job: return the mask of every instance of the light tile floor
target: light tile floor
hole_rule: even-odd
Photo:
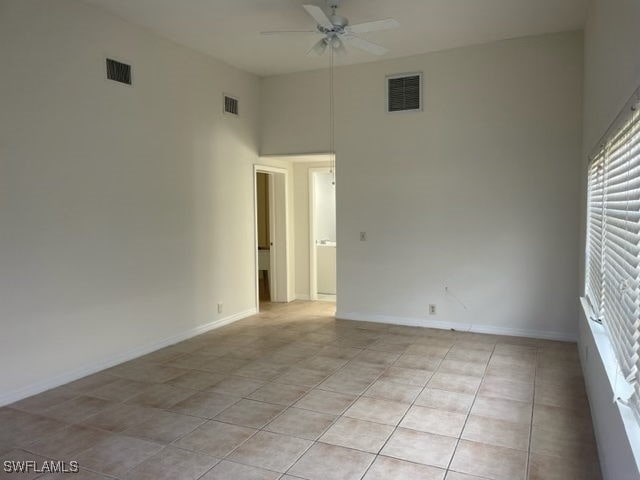
[[[262,313],[0,409],[0,456],[4,460],[78,460],[82,475],[0,474],[0,478],[170,480],[287,480],[398,480],[523,480],[600,479],[589,410],[575,344],[338,320],[333,317],[334,304],[323,302],[295,302],[289,305],[265,304]]]

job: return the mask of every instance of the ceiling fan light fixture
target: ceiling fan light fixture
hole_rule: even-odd
[[[308,50],[307,55],[316,55],[320,56],[323,55],[328,45],[327,39],[328,38],[324,37],[318,41]]]

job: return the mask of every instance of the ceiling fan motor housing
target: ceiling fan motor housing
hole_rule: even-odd
[[[334,26],[336,27],[340,27],[343,29],[349,24],[348,19],[334,13],[329,18]]]
[[[333,14],[328,17],[332,24],[332,28],[328,28],[321,25],[317,26],[318,31],[324,34],[340,34],[344,33],[345,29],[349,23],[347,18],[334,14]]]

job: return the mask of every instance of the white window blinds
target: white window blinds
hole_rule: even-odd
[[[586,283],[585,288],[585,294],[592,308],[595,320],[601,321],[602,311],[602,286],[603,274],[602,270],[604,200],[604,150],[601,150],[590,165],[588,173],[588,207],[587,230],[587,244],[585,268]]]
[[[604,324],[613,345],[620,371],[629,383],[634,385],[635,392],[630,401],[630,405],[640,419],[640,209],[640,112],[635,108],[617,126],[593,158],[588,170],[588,207],[585,293],[596,317]]]

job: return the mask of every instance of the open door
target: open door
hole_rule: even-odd
[[[272,257],[274,242],[272,236],[273,230],[272,226],[273,218],[273,211],[272,207],[273,203],[271,196],[273,192],[273,178],[269,173],[263,172],[256,172],[256,201],[258,268],[258,280],[259,302],[271,302],[272,265],[273,261]]]
[[[288,248],[287,170],[266,166],[256,165],[254,169],[255,223],[256,304],[259,310],[260,302],[289,302]]]
[[[336,301],[336,260],[337,256],[336,229],[336,206],[334,177],[332,171],[328,168],[309,168],[309,215],[310,237],[310,299],[315,300],[321,300]]]

